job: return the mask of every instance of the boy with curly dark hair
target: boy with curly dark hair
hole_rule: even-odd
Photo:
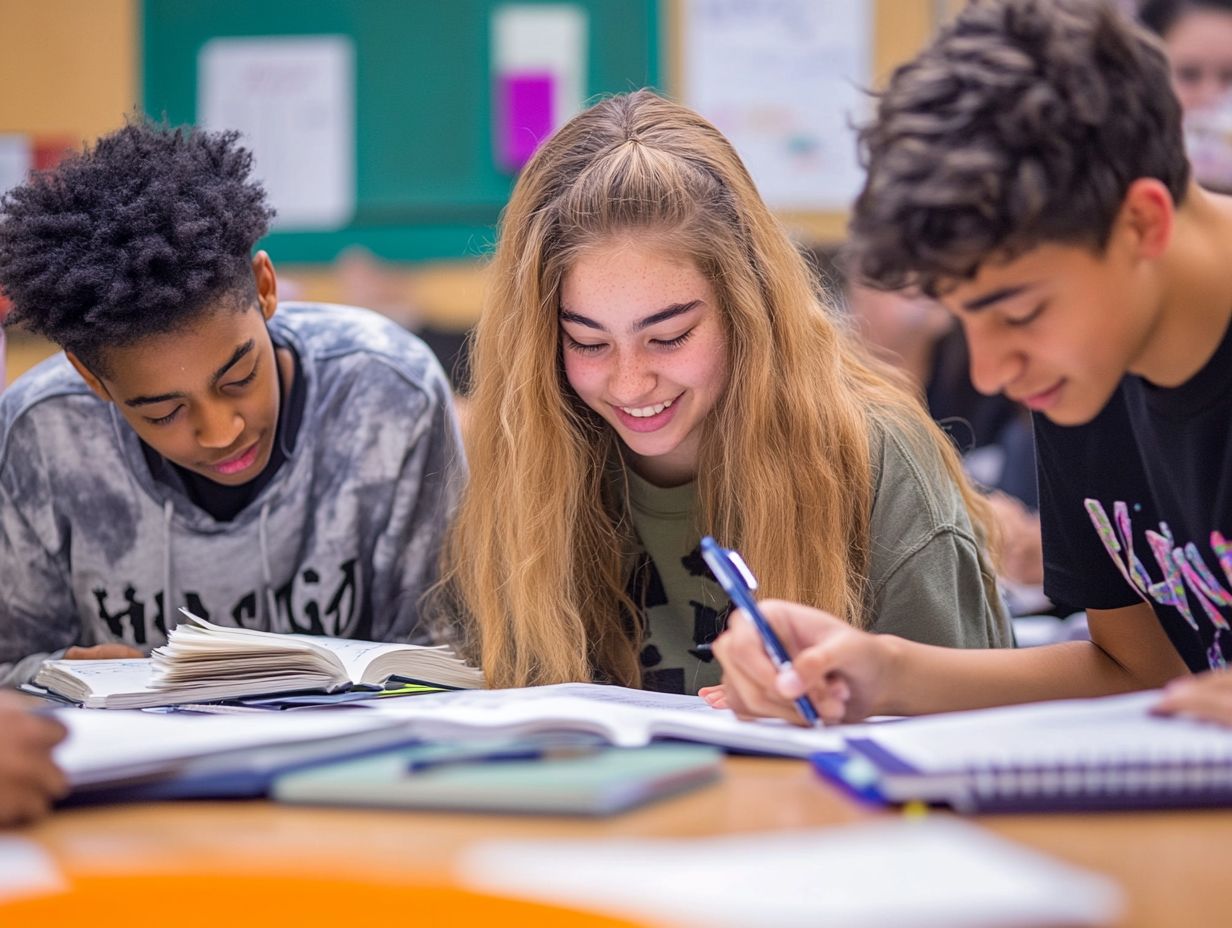
[[[275,270],[266,252],[252,250],[273,216],[236,133],[175,129],[134,121],[48,173],[36,174],[0,200],[0,287],[12,302],[13,320],[65,349],[22,377],[0,397],[0,682],[26,681],[46,657],[134,657],[165,641],[179,605],[219,623],[277,631],[389,640],[422,639],[417,602],[435,577],[438,549],[464,467],[448,384],[429,351],[405,330],[363,309],[305,304],[278,306]]]
[[[734,623],[715,649],[723,662],[729,702],[748,713],[794,715],[790,700],[808,688],[832,720],[877,713],[908,714],[1150,688],[1175,680],[1159,711],[1181,711],[1232,723],[1232,675],[1223,669],[1232,649],[1232,546],[1223,533],[1232,529],[1232,201],[1192,182],[1183,149],[1180,107],[1169,86],[1169,66],[1158,43],[1108,3],[1095,0],[991,0],[973,3],[917,58],[896,72],[861,140],[868,175],[851,223],[853,269],[878,287],[911,289],[935,296],[962,322],[970,348],[972,380],[985,394],[1004,393],[1034,409],[1047,591],[1054,600],[1086,606],[1092,640],[1003,653],[945,651],[885,636],[874,638],[798,605],[772,604],[766,610],[799,648],[793,677],[778,681],[746,623]]]

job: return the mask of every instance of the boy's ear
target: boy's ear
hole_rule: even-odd
[[[268,321],[273,315],[277,308],[277,280],[275,271],[267,252],[260,249],[252,259],[252,266],[259,304],[263,317]]]
[[[1134,236],[1134,252],[1137,257],[1148,260],[1157,258],[1165,252],[1170,242],[1175,222],[1175,203],[1169,189],[1161,182],[1153,178],[1140,178],[1130,184],[1123,201],[1118,221]]]
[[[66,357],[94,394],[104,402],[112,402],[112,398],[101,380],[73,353],[66,350]]]

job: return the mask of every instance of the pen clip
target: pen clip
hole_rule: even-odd
[[[758,583],[755,577],[739,553],[730,549],[723,549],[723,553],[727,556],[731,563],[739,573],[749,591],[755,591],[758,587]]]
[[[700,546],[703,559],[709,567],[715,578],[731,598],[736,599],[739,594],[748,593],[757,588],[757,582],[751,571],[737,552],[720,546],[711,536],[704,536]]]

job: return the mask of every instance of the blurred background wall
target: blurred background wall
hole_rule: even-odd
[[[805,247],[840,241],[853,185],[849,109],[917,49],[960,0],[450,0],[0,0],[0,188],[115,127],[135,109],[172,122],[238,128],[257,152],[257,169],[281,214],[264,243],[278,268],[284,297],[350,302],[379,309],[428,334],[462,332],[480,310],[484,257],[491,250],[500,209],[533,143],[597,95],[651,85],[698,108],[733,138],[770,201]],[[10,329],[8,380],[51,349]]]

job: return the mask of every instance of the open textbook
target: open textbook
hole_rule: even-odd
[[[467,665],[447,647],[384,643],[293,634],[281,634],[218,626],[182,610],[189,620],[170,631],[167,644],[155,650],[151,658],[122,660],[61,660],[44,662],[33,683],[88,708],[138,708],[232,699],[246,696],[309,690],[333,691],[359,685],[379,686],[392,677],[458,689],[483,687],[482,671]]]
[[[775,720],[741,721],[730,711],[711,708],[701,697],[650,692],[609,685],[570,683],[525,688],[444,693],[408,699],[361,701],[350,705],[369,707],[374,713],[401,720],[413,736],[431,741],[532,736],[550,733],[576,732],[597,735],[617,747],[638,747],[657,739],[675,739],[709,744],[734,750],[804,758],[815,752],[841,750],[844,744],[841,732],[858,730],[858,725],[841,728],[805,728]]]
[[[197,713],[93,712],[63,707],[54,716],[68,728],[68,737],[54,749],[54,759],[72,783],[72,801],[92,799],[122,786],[143,790],[139,798],[197,795],[254,795],[263,793],[271,776],[286,769],[400,745],[409,740],[402,725],[371,713],[333,712],[289,713],[254,712],[235,715],[205,715]]]

